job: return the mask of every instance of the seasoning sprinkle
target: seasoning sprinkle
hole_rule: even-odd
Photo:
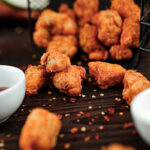
[[[84,126],[82,127],[81,128],[81,132],[86,132],[86,127]]]
[[[99,128],[99,130],[103,130],[104,128],[104,126],[100,125]]]
[[[104,93],[100,93],[100,96],[104,96]]]
[[[86,97],[86,95],[82,94],[82,98]]]
[[[119,112],[119,115],[122,116],[125,114],[123,112]]]
[[[69,117],[71,115],[69,114],[65,114],[65,117]]]
[[[120,102],[121,100],[122,99],[117,97],[116,96],[115,101]]]
[[[93,95],[92,94],[92,98],[95,98],[97,96]]]
[[[90,109],[94,108],[90,105],[88,108],[89,109]]]

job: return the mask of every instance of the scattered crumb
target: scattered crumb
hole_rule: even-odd
[[[90,118],[91,116],[91,114],[90,113],[86,113],[85,116],[85,118]]]
[[[62,138],[64,137],[64,134],[60,134],[59,137]]]
[[[105,115],[105,111],[104,113],[102,110],[101,115]]]
[[[71,144],[70,143],[66,143],[64,146],[65,149],[69,149],[71,146]]]
[[[22,27],[19,26],[15,28],[15,32],[18,34],[21,34],[23,31]]]
[[[88,77],[88,82],[92,82],[92,78],[90,77]]]
[[[78,120],[77,118],[77,122],[80,122],[79,118]]]
[[[48,91],[48,94],[51,95],[53,93],[50,91]]]
[[[37,59],[37,55],[36,54],[32,54],[32,59]]]
[[[99,127],[99,130],[103,130],[104,128],[103,124],[102,126],[101,124]]]
[[[98,89],[94,89],[93,92],[96,92],[97,90]]]

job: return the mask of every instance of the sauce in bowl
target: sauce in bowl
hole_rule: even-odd
[[[5,90],[9,88],[7,87],[0,87],[0,92]]]

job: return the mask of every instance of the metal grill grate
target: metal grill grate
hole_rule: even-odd
[[[41,1],[37,0],[27,0],[28,2],[28,10],[29,20],[30,34],[31,42],[33,46],[33,50],[37,55],[39,60],[44,51],[42,48],[38,47],[34,44],[33,38],[33,34],[34,30],[35,20],[31,17],[32,8],[35,4],[36,8],[40,5],[42,0]],[[110,59],[109,58],[108,62],[113,63],[117,63],[121,65],[127,69],[133,69],[137,68],[138,65],[140,61],[140,50],[136,48],[132,48],[134,55],[134,57],[132,59],[123,61],[114,61]],[[66,3],[71,7],[72,7],[75,0],[48,0],[49,2],[50,3],[46,6],[45,4],[45,7],[52,9],[56,11],[61,3]],[[100,8],[101,9],[105,9],[110,8],[110,0],[100,0],[101,3]],[[79,61],[78,57],[82,52],[82,50],[79,50],[78,56],[77,56],[74,57],[72,61],[74,64],[78,61]],[[142,5],[142,12],[144,12],[144,7],[143,2],[147,0],[142,0],[142,3],[140,0],[135,0],[135,2],[139,5],[140,5],[140,1]],[[141,45],[143,45],[143,35],[141,35],[141,41],[140,48],[143,49]],[[41,7],[41,9],[39,10],[45,9]],[[32,1],[34,1],[33,5],[32,2]],[[140,31],[143,33],[143,30]],[[86,65],[88,64],[84,64]],[[88,66],[84,66],[86,67]],[[149,12],[150,14],[150,11]],[[142,15],[143,17],[143,14]],[[142,26],[141,27],[142,29]]]
[[[140,35],[140,49],[146,51],[150,52],[150,46],[148,44],[150,32],[149,27],[150,29],[150,1],[148,0],[149,1],[145,0],[141,0],[141,18],[140,22],[141,26]]]

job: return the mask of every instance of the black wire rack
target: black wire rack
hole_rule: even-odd
[[[141,3],[142,14],[141,17],[141,30],[140,45],[140,49],[139,49],[135,48],[132,48],[133,52],[133,58],[129,60],[121,61],[114,61],[110,59],[107,61],[113,63],[117,63],[121,65],[127,69],[136,69],[140,61],[140,51],[141,48],[142,51],[144,49],[143,46],[145,43],[143,39],[145,36],[144,34],[148,32],[142,32],[145,31],[145,26],[143,29],[142,25],[145,25],[142,19],[144,20],[147,17],[144,17],[145,7],[146,6],[148,6],[144,3],[148,0],[142,0],[142,3],[141,0],[135,0],[136,3],[140,6]],[[33,0],[27,0],[28,2],[28,16],[29,22],[30,34],[31,42],[33,47],[33,51],[37,56],[39,60],[41,56],[45,51],[45,50],[41,48],[36,46],[33,40],[33,36],[34,28],[36,20],[32,18],[31,12],[35,4],[37,9],[38,7],[40,12],[43,8],[41,9],[36,5],[39,4],[40,6],[39,1],[40,0],[34,0],[34,3],[33,2],[31,7],[31,3]],[[44,8],[49,8],[55,10],[56,12],[58,8],[62,2],[65,3],[67,3],[72,9],[74,1],[76,0],[48,0],[49,2],[49,4],[48,5],[44,5],[47,6]],[[100,9],[105,9],[110,8],[110,0],[100,0]],[[75,64],[76,64],[77,61],[81,61],[79,59],[79,55],[82,55],[82,51],[79,50],[78,55],[73,58],[72,63]],[[87,63],[85,65],[83,66],[87,68]],[[150,11],[147,13],[150,14]],[[150,25],[150,24],[148,25],[149,27]]]
[[[141,50],[145,51],[150,52],[150,47],[149,42],[150,38],[149,40],[150,32],[150,1],[148,0],[141,0],[141,16],[140,23],[141,27],[140,34],[140,48],[139,46],[140,50]]]

